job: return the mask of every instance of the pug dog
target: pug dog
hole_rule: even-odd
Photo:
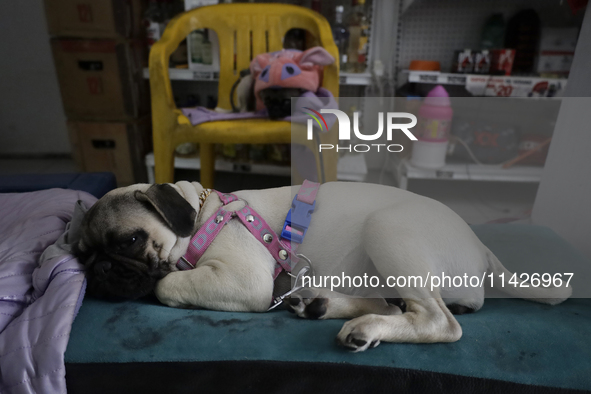
[[[223,311],[265,312],[270,305],[274,287],[273,273],[277,262],[266,249],[239,220],[230,220],[191,270],[179,271],[175,264],[185,254],[193,234],[223,205],[217,194],[204,189],[199,183],[182,181],[175,184],[139,184],[113,190],[100,199],[87,213],[82,223],[80,240],[74,248],[87,269],[88,293],[118,298],[136,298],[153,292],[164,305],[182,308],[204,308]],[[373,184],[331,182],[320,185],[310,227],[298,251],[312,262],[315,277],[345,274],[351,276],[372,272],[384,283],[391,277],[467,276],[492,277],[494,287],[500,287],[498,276],[504,274],[506,279],[512,275],[457,214],[437,201],[392,187]],[[484,304],[483,286],[458,288],[442,286],[398,286],[396,294],[404,300],[405,312],[380,296],[364,297],[311,286],[293,294],[286,305],[300,317],[318,319],[341,318],[348,319],[337,336],[338,342],[350,350],[361,351],[377,346],[381,342],[452,342],[460,339],[463,331],[453,314],[475,312]],[[259,190],[244,190],[233,193],[240,198],[225,207],[227,211],[240,210],[247,204],[259,214],[276,233],[280,233],[298,186]],[[572,293],[571,287],[513,287],[506,284],[503,289],[508,295],[554,305],[566,300]],[[351,293],[350,289],[342,287],[340,291]]]

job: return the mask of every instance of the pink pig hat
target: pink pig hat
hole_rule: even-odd
[[[321,83],[323,66],[332,64],[336,60],[323,47],[313,47],[303,52],[298,50],[286,49],[276,52],[261,54],[255,57],[252,61],[250,67],[251,74],[255,80],[254,87],[254,91],[256,99],[256,109],[260,110],[265,108],[264,104],[259,95],[260,91],[269,88],[299,88],[313,92],[317,91]]]

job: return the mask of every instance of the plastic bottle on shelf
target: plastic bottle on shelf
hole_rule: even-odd
[[[344,71],[348,66],[348,58],[347,54],[348,48],[349,32],[346,26],[344,25],[343,20],[344,7],[341,5],[337,5],[335,11],[336,11],[335,18],[335,22],[332,27],[333,37],[334,40],[339,52],[340,69]]]
[[[146,29],[146,37],[149,50],[153,44],[160,39],[165,27],[165,19],[164,10],[162,6],[162,2],[155,0],[150,0],[144,14],[144,22]]]
[[[357,72],[361,72],[365,71],[366,65],[366,59],[368,48],[369,30],[370,26],[365,7],[365,0],[353,0],[352,9],[349,19],[349,42],[348,51],[349,69],[346,71]]]
[[[190,50],[191,58],[191,62],[197,64],[203,64],[203,53],[204,31],[203,29],[192,31],[189,35],[189,39],[191,51]]]
[[[432,169],[442,168],[445,164],[445,158],[449,141],[453,112],[449,96],[443,86],[438,85],[430,91],[420,107],[418,114],[418,123],[414,133],[418,140],[413,143],[413,148],[411,158],[411,165],[421,168]]]
[[[201,55],[202,63],[205,65],[211,65],[213,61],[212,56],[212,44],[209,38],[210,31],[206,29],[205,29],[202,36],[203,42],[202,40],[201,49]]]
[[[504,18],[502,13],[495,13],[488,18],[485,23],[484,27],[482,31],[481,38],[480,49],[486,50],[503,48],[505,29],[505,23]]]

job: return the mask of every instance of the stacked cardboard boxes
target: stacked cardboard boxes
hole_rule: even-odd
[[[146,181],[147,175],[143,161],[145,154],[151,150],[151,126],[149,120],[149,94],[147,82],[143,79],[142,70],[146,62],[145,46],[142,37],[142,4],[140,0],[97,0],[82,2],[78,0],[44,0],[53,54],[68,124],[74,159],[82,171],[110,171],[114,173],[120,186]]]

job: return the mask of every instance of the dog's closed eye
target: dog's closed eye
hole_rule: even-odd
[[[147,235],[139,231],[130,235],[123,237],[115,239],[114,245],[117,251],[123,252],[128,251],[137,244],[138,245],[144,243],[140,241],[147,239]]]
[[[133,236],[118,242],[115,246],[118,250],[122,251],[127,250],[130,248],[137,242],[138,238],[137,236]]]
[[[123,241],[118,243],[117,246],[120,249],[127,249],[133,245],[137,241],[138,237],[137,236],[133,236]]]

